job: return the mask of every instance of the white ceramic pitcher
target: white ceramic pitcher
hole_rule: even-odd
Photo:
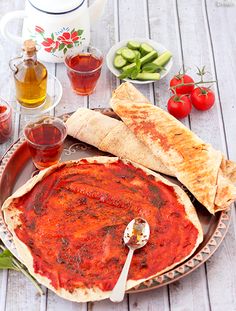
[[[75,46],[88,45],[90,41],[90,22],[94,23],[102,14],[105,6],[106,0],[96,0],[88,9],[86,0],[26,0],[25,10],[14,11],[6,14],[0,21],[0,28],[3,36],[8,39],[17,43],[22,44],[25,39],[34,39],[39,47],[38,54],[38,58],[43,61],[50,62],[62,62],[64,54],[67,50]],[[7,26],[10,21],[19,18],[24,18],[22,37],[19,37],[10,33]]]

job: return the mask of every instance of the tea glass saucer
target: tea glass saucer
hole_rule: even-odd
[[[59,80],[53,75],[49,73],[48,72],[47,90],[47,94],[45,102],[41,105],[37,107],[33,108],[28,108],[23,106],[18,103],[16,99],[13,101],[9,101],[12,107],[14,112],[20,115],[31,116],[39,116],[43,114],[46,114],[56,107],[59,103],[61,99],[63,91],[62,90],[62,86]]]

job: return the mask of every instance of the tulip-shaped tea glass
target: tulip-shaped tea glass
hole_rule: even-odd
[[[65,124],[61,119],[54,117],[49,116],[45,116],[33,122],[27,124],[24,130],[24,134],[27,141],[30,152],[34,163],[36,167],[40,170],[55,164],[59,162],[60,158],[63,148],[63,143],[66,137],[67,133],[67,128]]]
[[[67,73],[70,80],[71,84],[73,90],[76,94],[85,96],[92,94],[96,86],[98,80],[100,76],[103,61],[103,57],[101,52],[97,48],[90,46],[81,47],[73,48],[69,49],[65,55],[64,61],[67,68]]]

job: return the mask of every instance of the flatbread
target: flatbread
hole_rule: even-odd
[[[47,250],[44,251],[50,251],[49,245],[49,241],[43,239],[45,232],[39,231],[42,230],[40,223],[44,227],[44,222],[39,217],[39,227],[32,229],[32,225],[26,217],[27,213],[18,209],[19,201],[24,202],[30,198],[30,195],[40,196],[43,190],[40,186],[44,181],[48,180],[61,169],[69,169],[74,166],[81,165],[81,170],[85,169],[85,176],[88,171],[86,165],[93,164],[105,165],[102,171],[110,165],[132,168],[131,172],[132,184],[136,190],[139,185],[138,180],[132,171],[136,171],[137,175],[144,176],[152,183],[161,182],[165,187],[166,191],[172,191],[177,199],[176,204],[171,204],[171,208],[178,208],[174,206],[180,206],[183,210],[185,214],[184,218],[179,218],[181,215],[175,212],[169,226],[174,226],[173,218],[178,229],[189,234],[180,237],[180,242],[185,248],[189,248],[189,253],[185,256],[167,267],[142,279],[128,279],[126,288],[129,289],[172,268],[185,260],[194,252],[203,239],[202,229],[195,210],[190,200],[186,194],[181,188],[165,179],[160,175],[153,172],[137,164],[128,161],[110,157],[95,157],[67,162],[58,164],[42,171],[36,176],[31,179],[6,200],[2,207],[5,221],[12,235],[20,258],[29,270],[30,273],[42,284],[46,286],[62,297],[69,300],[80,302],[99,300],[108,298],[111,292],[110,290],[104,291],[97,286],[88,287],[78,284],[77,288],[68,290],[60,286],[56,288],[52,285],[50,278],[34,271],[38,266],[38,262],[32,259],[35,258],[42,259],[38,253],[34,253],[34,258],[31,252],[33,241],[29,240],[31,244],[27,245],[20,240],[18,236],[21,231],[24,231],[23,224],[26,223],[28,228],[26,232],[37,229],[38,235]],[[38,205],[34,200],[34,207],[26,205],[28,213],[37,212],[42,212],[42,215],[47,215],[50,202],[39,199],[38,197]],[[177,257],[177,250],[174,246],[174,241],[169,241],[166,245],[173,255]],[[58,193],[60,189],[55,188],[57,185],[51,184],[50,190],[45,188],[44,191],[48,191]],[[194,235],[193,245],[189,246],[189,236],[191,232],[195,232]],[[64,216],[63,221],[64,231],[70,230],[70,227],[64,226],[67,222],[68,218]],[[53,218],[48,227],[51,231],[55,223]],[[151,226],[151,236],[153,236],[156,229]],[[124,180],[126,175],[120,175],[120,181]],[[185,223],[183,226],[177,219],[182,219]],[[115,200],[117,205],[124,197],[120,197],[119,201]],[[60,198],[57,202],[58,206],[58,213],[60,206]],[[159,235],[165,236],[166,232],[160,232]],[[72,184],[72,190],[76,188],[76,184]],[[114,237],[110,243],[114,243],[114,241],[118,237]],[[133,263],[138,255],[134,255]],[[154,222],[153,217],[148,220]],[[56,223],[56,227],[63,224]],[[178,238],[173,231],[174,238]],[[159,254],[164,257],[165,252]],[[81,238],[81,233],[76,239]],[[48,255],[50,259],[53,253]],[[159,204],[156,201],[152,204]],[[46,262],[44,257],[43,265]],[[55,179],[57,184],[59,179]],[[68,187],[68,183],[65,183],[66,187]],[[63,277],[58,276],[59,280]],[[95,188],[97,192],[98,185]],[[37,192],[32,194],[33,190]],[[131,197],[135,197],[135,193]],[[103,202],[105,202],[103,194]],[[54,231],[51,233],[46,233],[51,235]],[[151,243],[151,237],[150,238],[149,243]],[[165,201],[162,202],[165,206]],[[102,247],[100,252],[103,252]],[[167,221],[165,219],[160,221]]]
[[[227,159],[223,156],[222,159],[221,166],[220,166],[222,173],[231,183],[236,184],[236,163],[232,161]]]
[[[78,108],[76,112],[72,114],[66,123],[68,128],[68,134],[76,139],[94,146],[102,151],[108,152],[116,156],[130,160],[140,164],[148,168],[167,175],[173,176],[170,170],[168,170],[158,158],[152,154],[148,148],[141,142],[134,135],[123,122],[105,115],[99,112],[85,108]]]
[[[176,176],[179,181],[185,185],[196,198],[200,202],[213,214],[218,211],[229,208],[230,204],[236,199],[236,189],[232,182],[235,178],[235,169],[231,163],[225,161],[221,152],[216,150],[209,144],[207,144],[176,119],[165,111],[155,106],[143,99],[143,95],[130,83],[124,83],[114,92],[111,101],[111,106],[138,139],[148,147],[156,157],[160,159],[167,168]],[[135,103],[131,98],[136,97]],[[140,100],[136,100],[140,96]]]

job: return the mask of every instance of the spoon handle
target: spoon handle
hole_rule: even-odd
[[[125,293],[127,277],[128,275],[129,269],[133,255],[134,250],[130,249],[125,263],[121,273],[117,282],[115,286],[112,291],[111,295],[110,296],[110,300],[113,302],[120,302],[123,300]]]

